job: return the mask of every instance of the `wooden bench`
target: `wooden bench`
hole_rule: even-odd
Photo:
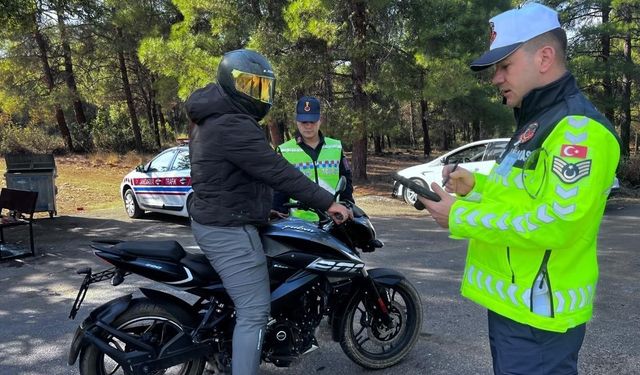
[[[32,222],[36,204],[38,192],[2,188],[0,192],[0,212],[1,216],[0,223],[0,246],[4,246],[4,228],[27,225],[29,226],[30,248],[32,257],[35,253]],[[27,255],[27,253],[7,256],[3,257],[0,250],[0,259],[14,258],[20,256]]]

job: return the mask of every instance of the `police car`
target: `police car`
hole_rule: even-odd
[[[140,165],[134,170],[125,176],[121,184],[120,191],[127,215],[132,218],[141,218],[146,211],[150,211],[180,216],[189,217],[187,207],[192,193],[190,173],[190,164],[188,146],[178,146],[163,151],[146,164]]]

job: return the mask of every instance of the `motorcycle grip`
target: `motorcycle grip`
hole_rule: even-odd
[[[435,193],[425,186],[420,185],[413,181],[405,177],[395,174],[394,177],[399,183],[406,187],[410,189],[420,196],[435,202],[439,202],[441,200],[440,196]]]

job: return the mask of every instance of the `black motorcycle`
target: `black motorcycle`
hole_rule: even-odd
[[[339,342],[346,355],[358,365],[371,369],[380,369],[395,365],[404,358],[415,344],[421,328],[422,310],[420,298],[414,286],[399,272],[388,268],[366,269],[358,250],[369,252],[383,246],[366,214],[353,204],[354,219],[337,226],[325,213],[316,211],[321,220],[316,224],[296,219],[283,219],[272,222],[260,231],[268,262],[272,294],[271,315],[266,330],[261,360],[283,367],[289,366],[296,358],[318,347],[314,334],[323,317],[327,316],[333,340]],[[115,267],[96,273],[89,268],[77,271],[85,276],[70,314],[71,320],[75,317],[91,284],[110,279],[113,286],[120,285],[128,274],[136,274],[194,295],[194,302],[190,302],[163,291],[140,287],[143,297],[135,298],[130,294],[115,299],[93,310],[77,329],[71,345],[68,362],[71,366],[79,359],[80,373],[84,375],[141,374],[183,374],[224,373],[229,371],[231,362],[231,342],[235,319],[234,307],[219,278],[204,255],[187,253],[177,241],[125,241],[108,240],[93,242],[91,246],[96,255]]]

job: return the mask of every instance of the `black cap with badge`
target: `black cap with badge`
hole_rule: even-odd
[[[317,122],[320,118],[320,102],[317,98],[308,96],[304,96],[298,100],[296,108],[296,121],[303,122]]]
[[[521,7],[504,12],[490,19],[489,23],[491,28],[490,43],[490,50],[475,60],[470,65],[471,69],[475,71],[483,70],[501,61],[510,55],[526,42],[542,34],[555,29],[561,28],[559,21],[557,12],[549,7],[536,3],[530,3]]]

